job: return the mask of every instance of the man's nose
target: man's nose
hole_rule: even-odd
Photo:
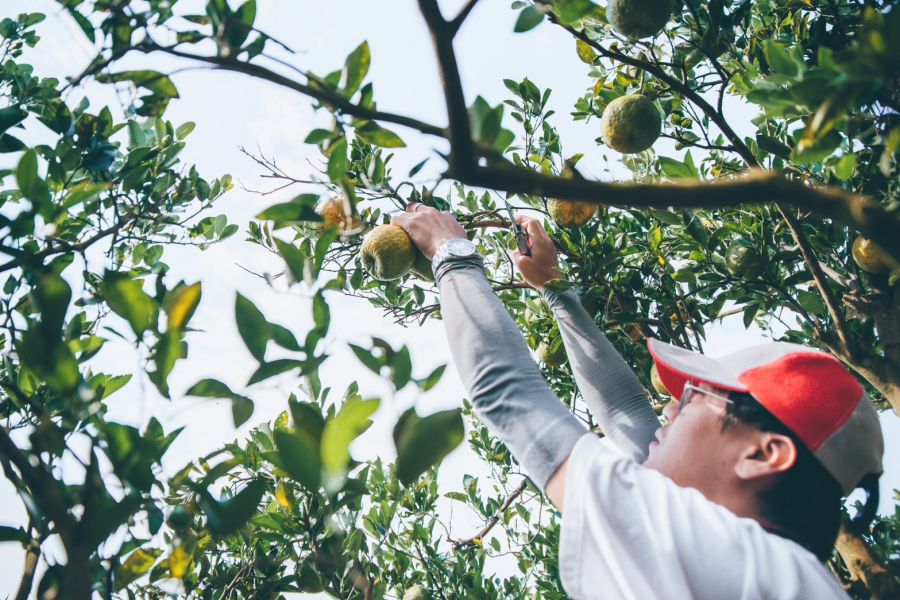
[[[674,421],[678,414],[678,410],[676,406],[677,402],[673,401],[665,405],[662,411],[662,415],[670,425]]]

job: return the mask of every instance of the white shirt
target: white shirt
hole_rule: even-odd
[[[643,467],[619,453],[611,441],[588,434],[579,439],[570,456],[567,473],[559,557],[561,581],[568,595],[580,600],[599,598],[645,600],[668,598],[683,600],[694,598],[716,600],[747,599],[847,599],[838,581],[814,555],[794,542],[765,531],[755,520],[738,516],[705,498],[698,490],[680,487],[660,473]]]

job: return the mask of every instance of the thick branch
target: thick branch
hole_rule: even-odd
[[[712,182],[632,183],[610,183],[547,175],[510,165],[471,166],[468,170],[449,170],[445,175],[468,185],[509,192],[591,202],[606,205],[661,209],[694,207],[710,209],[718,209],[741,205],[756,205],[771,202],[787,204],[845,224],[856,229],[896,257],[900,256],[900,216],[889,212],[865,197],[851,195],[834,188],[813,186],[787,179],[775,173],[755,169],[740,177]]]
[[[448,158],[451,168],[462,167],[474,164],[475,160],[467,109],[461,83],[459,70],[453,46],[453,25],[445,21],[442,17],[436,0],[418,0],[419,7],[431,34],[441,74],[448,117],[451,146],[451,152]]]
[[[881,564],[868,545],[860,536],[850,533],[842,526],[836,542],[836,547],[848,570],[852,580],[861,581],[868,589],[872,598],[876,600],[892,598],[896,598],[900,591],[893,576],[885,566]]]

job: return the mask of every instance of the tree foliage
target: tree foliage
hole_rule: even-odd
[[[276,597],[290,591],[323,592],[339,598],[391,598],[418,584],[435,597],[565,597],[557,575],[558,516],[525,477],[505,447],[480,424],[470,407],[428,415],[405,412],[394,426],[397,463],[357,462],[349,445],[368,428],[380,399],[362,397],[355,382],[338,395],[317,374],[327,355],[320,344],[331,326],[328,293],[360,296],[405,326],[441,316],[435,287],[419,272],[389,282],[372,279],[359,259],[360,236],[412,201],[454,211],[487,259],[488,276],[535,351],[558,352],[562,343],[547,307],[512,272],[505,250],[514,248],[503,200],[545,218],[571,286],[650,391],[648,336],[702,351],[708,328],[733,314],[777,337],[830,350],[855,371],[880,407],[900,404],[900,298],[895,273],[867,273],[852,260],[852,245],[860,231],[874,237],[895,260],[897,185],[899,12],[882,2],[684,1],[658,36],[631,41],[608,24],[605,8],[585,0],[514,2],[517,32],[551,26],[572,37],[572,60],[586,64],[585,92],[566,117],[548,108],[552,92],[529,79],[504,81],[509,94],[494,105],[482,96],[465,106],[451,42],[476,2],[448,21],[430,0],[419,1],[444,76],[448,128],[378,110],[368,71],[374,57],[364,41],[328,74],[284,68],[290,48],[256,28],[256,1],[208,0],[203,15],[186,12],[180,2],[59,1],[100,53],[67,83],[40,77],[18,59],[39,41],[40,13],[0,21],[0,151],[15,157],[15,168],[0,172],[3,265],[0,464],[28,510],[28,523],[0,528],[3,540],[23,545],[27,561],[18,596],[89,598],[91,590],[110,596]],[[166,105],[179,95],[174,75],[154,69],[119,68],[123,57],[171,56],[276,83],[308,97],[334,117],[330,128],[311,130],[306,140],[323,155],[317,185],[308,185],[262,155],[254,157],[266,174],[298,188],[296,197],[263,210],[247,227],[248,240],[280,255],[289,284],[313,296],[309,329],[301,335],[273,321],[240,293],[234,303],[236,329],[259,368],[238,391],[216,379],[198,380],[185,395],[229,400],[236,426],[253,414],[253,386],[288,372],[299,384],[278,419],[189,464],[167,481],[158,476],[158,464],[180,431],[166,432],[154,418],[138,429],[106,418],[106,402],[131,376],[94,373],[91,360],[112,335],[132,342],[146,378],[168,399],[168,377],[190,344],[190,320],[202,297],[202,282],[170,282],[164,257],[167,244],[214,244],[240,230],[212,206],[232,186],[228,175],[208,180],[178,158],[194,125],[166,122]],[[635,183],[588,182],[579,172],[580,154],[567,155],[555,124],[567,117],[597,130],[606,106],[632,93],[651,100],[676,151],[667,157],[652,149],[621,157]],[[897,518],[883,518],[863,537],[843,537],[832,564],[856,596],[887,597],[897,588]],[[396,388],[432,389],[444,368],[417,379],[410,351],[374,337],[370,345],[351,347],[361,366],[387,379]],[[439,492],[435,466],[464,439],[494,474],[488,483],[468,475],[455,490]],[[89,79],[140,91],[125,114],[66,103],[64,91]],[[443,166],[422,162],[397,175],[390,162],[410,130],[451,144]],[[567,363],[548,360],[543,372],[557,395],[592,428]],[[556,197],[598,203],[598,214],[581,227],[554,224],[547,207]],[[462,539],[450,529],[440,501],[461,504],[484,520],[484,529]],[[34,581],[36,563],[57,534],[67,557]],[[751,105],[753,135],[737,135],[730,114]],[[330,197],[340,197],[345,219],[336,226],[316,206]],[[518,574],[493,576],[491,558],[512,554]],[[427,187],[416,176],[441,167],[450,184]],[[63,478],[62,461],[80,463],[81,476]],[[29,146],[33,130],[53,139]],[[292,357],[271,360],[273,344]]]

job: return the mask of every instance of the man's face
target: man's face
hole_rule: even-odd
[[[698,489],[712,500],[720,500],[718,491],[727,488],[727,484],[735,479],[735,468],[753,433],[752,429],[738,422],[723,428],[727,405],[724,400],[705,394],[701,391],[688,390],[687,402],[679,413],[677,400],[667,405],[662,414],[669,423],[655,432],[657,440],[651,443],[648,457],[642,465],[663,473],[680,486]],[[699,387],[723,397],[724,393],[702,383]]]

